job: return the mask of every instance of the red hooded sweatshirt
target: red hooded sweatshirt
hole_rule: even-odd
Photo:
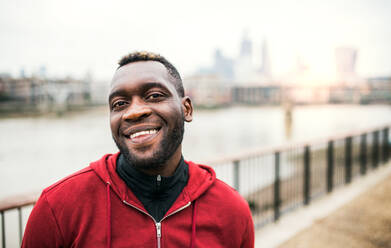
[[[174,203],[160,222],[154,220],[115,171],[118,154],[112,155],[106,155],[98,161],[91,163],[90,166],[54,184],[43,191],[30,216],[25,231],[22,246],[27,248],[84,247],[111,247],[115,248],[128,247],[162,247],[166,248],[177,247],[209,247],[216,248],[241,247],[250,248],[254,247],[254,228],[248,204],[234,189],[217,179],[212,168],[186,161],[189,166],[189,178],[188,183]]]

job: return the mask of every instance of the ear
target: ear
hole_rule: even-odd
[[[191,100],[189,96],[186,96],[182,98],[182,107],[184,116],[184,120],[187,122],[191,122],[192,121],[193,107]]]

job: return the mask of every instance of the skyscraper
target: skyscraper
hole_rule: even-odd
[[[251,59],[252,53],[252,44],[251,40],[248,37],[247,33],[244,33],[241,44],[240,51],[240,57],[250,57]]]
[[[264,37],[262,44],[262,54],[261,56],[262,60],[261,73],[266,77],[270,77],[271,75],[271,68],[270,55],[269,53],[266,39]]]
[[[234,79],[233,63],[232,59],[230,59],[224,56],[219,48],[215,50],[214,59],[214,66],[213,71],[219,75],[224,79],[229,81]]]
[[[244,33],[240,46],[240,51],[238,59],[236,60],[235,67],[235,76],[237,83],[241,84],[245,84],[253,77],[254,69],[253,71],[252,56],[252,41],[248,38],[247,33]]]
[[[346,82],[350,81],[356,77],[355,67],[357,56],[357,49],[350,47],[337,47],[335,50],[336,61],[336,65],[337,79],[341,82]]]

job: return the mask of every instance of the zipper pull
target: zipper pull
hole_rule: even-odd
[[[161,237],[161,223],[159,222],[160,223],[156,223],[157,238],[160,239]]]
[[[158,191],[160,189],[161,181],[161,175],[157,175],[157,185]]]

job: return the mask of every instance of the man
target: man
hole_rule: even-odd
[[[249,207],[245,201],[236,191],[216,178],[215,173],[210,167],[183,160],[181,146],[184,130],[184,121],[188,122],[192,121],[193,108],[190,98],[184,94],[181,78],[175,67],[162,56],[144,52],[136,52],[122,58],[112,80],[109,97],[110,123],[113,138],[119,149],[119,153],[106,155],[86,168],[45,189],[32,212],[26,227],[22,247],[180,247],[254,247],[254,230]]]

